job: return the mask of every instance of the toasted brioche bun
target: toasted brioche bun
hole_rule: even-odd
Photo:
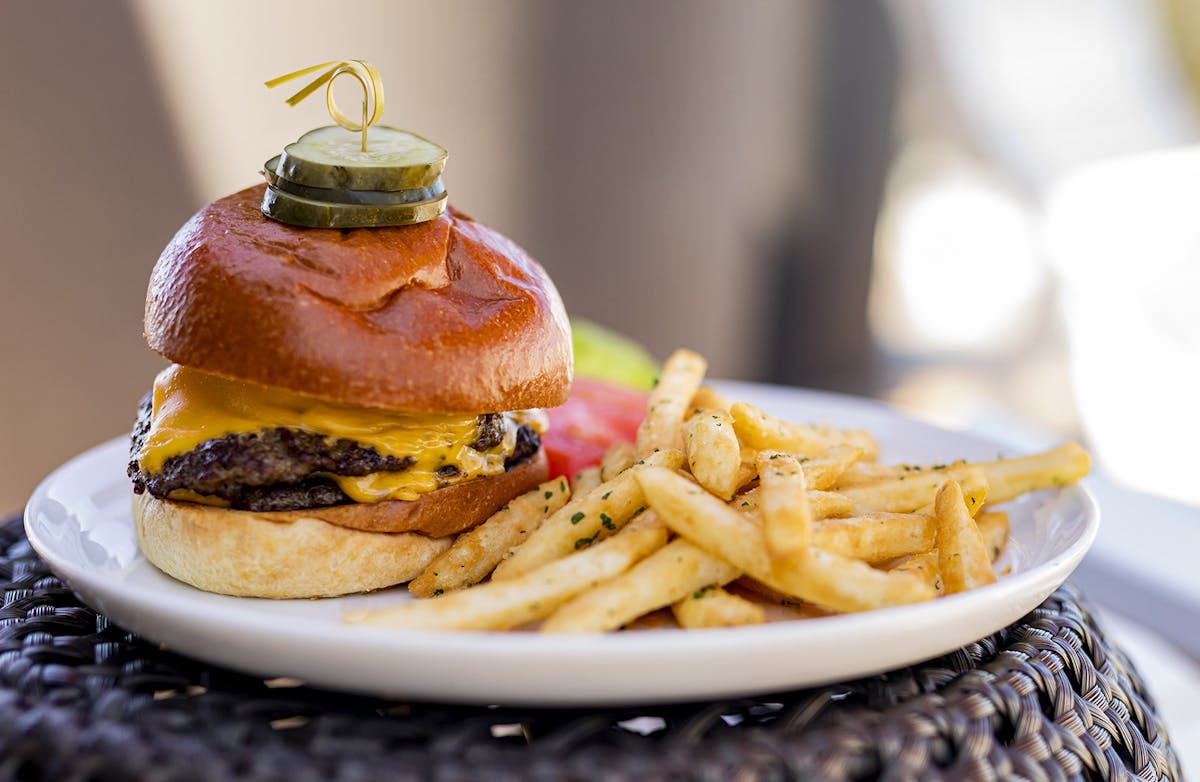
[[[347,230],[300,228],[269,220],[260,211],[265,184],[233,194],[206,206],[185,224],[166,247],[153,271],[146,300],[145,334],[149,347],[174,362],[230,377],[355,405],[421,412],[476,413],[556,406],[567,400],[572,374],[570,331],[561,300],[543,269],[512,241],[453,209],[435,220],[411,226]]]
[[[451,543],[450,535],[481,522],[518,494],[536,486],[547,475],[544,454],[500,476],[477,479],[431,493],[413,502],[393,501],[282,513],[258,513],[154,498],[148,493],[134,495],[133,514],[139,547],[149,561],[170,576],[204,590],[228,595],[270,598],[328,597],[388,587],[414,578]],[[433,534],[370,531],[328,521],[331,510],[338,521],[370,526],[372,516],[386,521],[376,526],[404,526],[434,530]]]

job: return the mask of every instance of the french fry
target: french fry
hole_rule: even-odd
[[[992,561],[995,562],[1003,553],[1006,548],[1010,530],[1009,514],[1004,511],[986,510],[979,513],[975,518],[979,531]]]
[[[856,446],[844,445],[836,445],[819,452],[816,457],[799,459],[810,494],[810,502],[814,496],[813,491],[825,491],[835,485],[840,475],[861,457],[862,449]],[[743,447],[743,463],[749,458],[752,474],[756,476],[758,471],[756,463],[757,451]],[[738,499],[746,499],[747,495],[758,491],[756,487],[740,495]],[[828,515],[841,515],[832,507]],[[752,504],[757,505],[758,499],[757,495],[751,499]],[[843,512],[848,513],[854,508],[852,504]],[[748,481],[742,480],[742,486]]]
[[[952,481],[959,482],[972,488],[989,485],[982,467],[964,465],[942,471],[913,474],[870,485],[845,489],[841,492],[855,502],[855,515],[878,511],[906,513],[919,509],[932,501],[941,486]]]
[[[727,500],[731,499],[741,484],[741,449],[729,415],[723,411],[705,408],[701,413],[691,416],[683,425],[684,446],[690,471],[699,483],[711,492]]]
[[[854,445],[841,444],[832,446],[818,453],[802,463],[806,481],[810,489],[827,490],[835,486],[846,470],[854,466],[862,457],[864,452],[862,448]]]
[[[877,564],[900,557],[927,551],[934,547],[936,536],[936,523],[933,518],[924,515],[877,512],[860,516],[838,519],[828,519],[815,523],[813,531],[813,543],[816,547],[842,556]]]
[[[602,482],[601,477],[601,467],[597,466],[592,466],[583,469],[572,478],[570,482],[570,489],[573,497],[581,497],[585,495]]]
[[[792,455],[775,451],[760,451],[756,463],[760,481],[760,510],[763,521],[763,533],[769,555],[775,560],[794,560],[804,555],[812,536],[812,514],[808,502],[805,476],[797,459]]]
[[[922,580],[905,573],[891,573],[875,570],[865,563],[811,548],[798,566],[775,566],[768,553],[761,528],[703,489],[669,470],[651,467],[637,475],[650,506],[675,533],[712,554],[725,560],[756,580],[782,593],[840,611],[856,611],[929,599],[934,594]]]
[[[849,498],[837,493],[810,489],[807,494],[812,519],[817,520],[848,515],[854,510],[854,504]],[[758,520],[761,516],[759,506],[761,495],[761,485],[735,496],[730,504],[734,509]]]
[[[737,481],[739,489],[757,479],[757,470],[756,465],[757,451],[742,444],[740,446],[740,462]]]
[[[849,467],[839,479],[837,484],[839,488],[849,488],[855,486],[864,486],[915,474],[943,471],[951,467],[957,467],[966,465],[965,459],[949,463],[917,464],[902,463],[890,465],[861,461]]]
[[[710,584],[725,584],[741,575],[736,568],[681,539],[676,539],[639,562],[627,571],[559,607],[542,626],[542,632],[569,633],[602,632],[619,628],[637,617],[679,601]]]
[[[650,394],[646,418],[638,428],[636,442],[636,450],[640,459],[656,451],[683,448],[682,429],[684,415],[704,376],[707,366],[705,359],[691,351],[678,349],[665,361],[657,384]]]
[[[609,481],[620,473],[632,466],[636,459],[633,443],[620,442],[610,448],[605,454],[601,463],[599,475],[600,482]]]
[[[1090,472],[1090,455],[1076,443],[1070,442],[1056,448],[1040,453],[1027,456],[1003,459],[978,464],[986,474],[990,489],[988,498],[991,503],[997,504],[1011,500],[1023,494],[1044,489],[1066,486],[1085,477]]]
[[[810,490],[808,494],[810,508],[814,519],[825,519],[845,516],[853,512],[854,505],[850,499],[839,493],[826,491]]]
[[[878,444],[870,434],[861,430],[842,430],[831,427],[817,426],[789,422],[773,417],[747,402],[736,402],[731,406],[730,411],[740,441],[758,450],[776,450],[800,456],[812,457],[830,447],[841,444],[851,445],[862,449],[864,458],[871,460],[878,454]]]
[[[988,496],[989,488],[986,482],[977,482],[979,474],[973,471],[967,473],[967,479],[959,484],[963,494],[964,500],[972,516],[976,515],[981,511]],[[931,517],[935,517],[935,502],[931,501],[913,512]]]
[[[456,538],[451,546],[431,563],[420,576],[409,583],[408,590],[418,597],[430,597],[479,583],[487,577],[510,549],[535,530],[549,514],[555,512],[565,504],[570,494],[565,478],[558,478],[542,484],[533,490],[516,498],[481,524]]]
[[[726,561],[760,581],[774,586],[771,566],[760,526],[728,507],[719,499],[672,471],[664,468],[650,467],[639,473],[636,477],[644,492],[647,503],[672,530],[697,546]]]
[[[995,582],[996,578],[989,553],[977,526],[964,501],[962,491],[958,483],[950,480],[938,490],[935,506],[937,533],[938,562],[945,593],[952,594]]]
[[[1090,470],[1090,455],[1076,443],[1070,442],[1051,450],[1026,456],[978,462],[959,461],[948,464],[934,464],[916,465],[909,464],[883,465],[861,462],[848,469],[840,479],[839,488],[864,487],[897,480],[902,477],[910,479],[935,473],[952,473],[961,468],[977,467],[983,470],[990,488],[989,500],[995,505],[1011,500],[1023,494],[1044,489],[1064,486],[1086,477]]]
[[[345,612],[344,619],[353,623],[415,629],[462,630],[504,630],[543,619],[576,594],[594,587],[626,570],[643,557],[666,544],[667,531],[656,519],[650,519],[643,523],[634,523],[620,533],[594,546],[543,566],[518,578],[500,582],[492,581],[468,590],[460,590],[438,598],[414,601],[393,607]]]
[[[810,548],[803,568],[779,574],[786,591],[818,605],[841,612],[853,612],[925,601],[936,597],[936,592],[923,580],[906,572],[877,570],[862,561],[848,558],[816,548]]]
[[[689,417],[702,410],[717,410],[728,412],[732,403],[724,395],[707,385],[701,385],[694,394],[689,404]]]
[[[908,556],[889,569],[914,575],[926,582],[928,586],[939,594],[943,593],[943,587],[940,570],[938,564],[938,554],[936,550]]]
[[[549,562],[566,556],[616,531],[645,506],[645,499],[636,478],[639,472],[649,466],[658,466],[674,470],[682,466],[684,458],[682,452],[673,449],[654,452],[633,467],[592,489],[584,495],[578,495],[551,516],[517,548],[513,555],[499,564],[491,576],[493,581],[512,580]]]
[[[729,627],[764,623],[765,619],[765,611],[762,605],[733,594],[716,585],[708,585],[672,605],[672,611],[679,625],[686,629],[696,629],[716,627]]]

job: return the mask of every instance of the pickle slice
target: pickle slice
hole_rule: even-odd
[[[415,203],[435,199],[445,194],[445,186],[440,178],[432,186],[406,190],[386,191],[373,190],[369,191],[310,187],[287,180],[275,173],[280,157],[276,156],[265,164],[263,174],[267,181],[278,190],[310,200],[333,203],[389,206]]]
[[[386,126],[375,125],[368,130],[368,148],[366,152],[361,151],[361,134],[336,126],[327,126],[310,131],[286,147],[273,170],[276,175],[297,184],[317,188],[374,191],[393,191],[426,188],[434,185],[444,169],[448,153],[443,148],[409,132]]]
[[[343,204],[318,201],[287,193],[269,184],[260,209],[266,216],[281,222],[304,227],[323,228],[345,228],[378,227],[408,225],[432,220],[444,212],[447,204],[447,195],[443,193],[440,197],[415,203],[388,205]]]

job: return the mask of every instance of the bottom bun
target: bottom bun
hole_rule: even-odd
[[[316,519],[302,518],[282,522],[263,519],[262,514],[159,499],[145,493],[134,497],[133,514],[139,547],[150,562],[170,576],[206,591],[243,597],[286,598],[328,597],[382,588],[405,582],[419,575],[434,558],[450,546],[451,538],[432,538],[419,533],[375,533],[345,528]]]

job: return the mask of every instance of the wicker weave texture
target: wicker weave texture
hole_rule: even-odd
[[[1064,587],[1019,623],[952,654],[911,668],[842,684],[743,700],[612,710],[478,708],[375,700],[310,689],[289,681],[264,680],[233,673],[164,651],[123,631],[79,602],[36,557],[15,521],[0,528],[0,592],[0,782],[60,782],[236,780],[336,781],[583,780],[905,780],[909,779],[1062,780],[1182,780],[1177,760],[1141,681],[1123,654],[1108,645],[1073,591]]]

